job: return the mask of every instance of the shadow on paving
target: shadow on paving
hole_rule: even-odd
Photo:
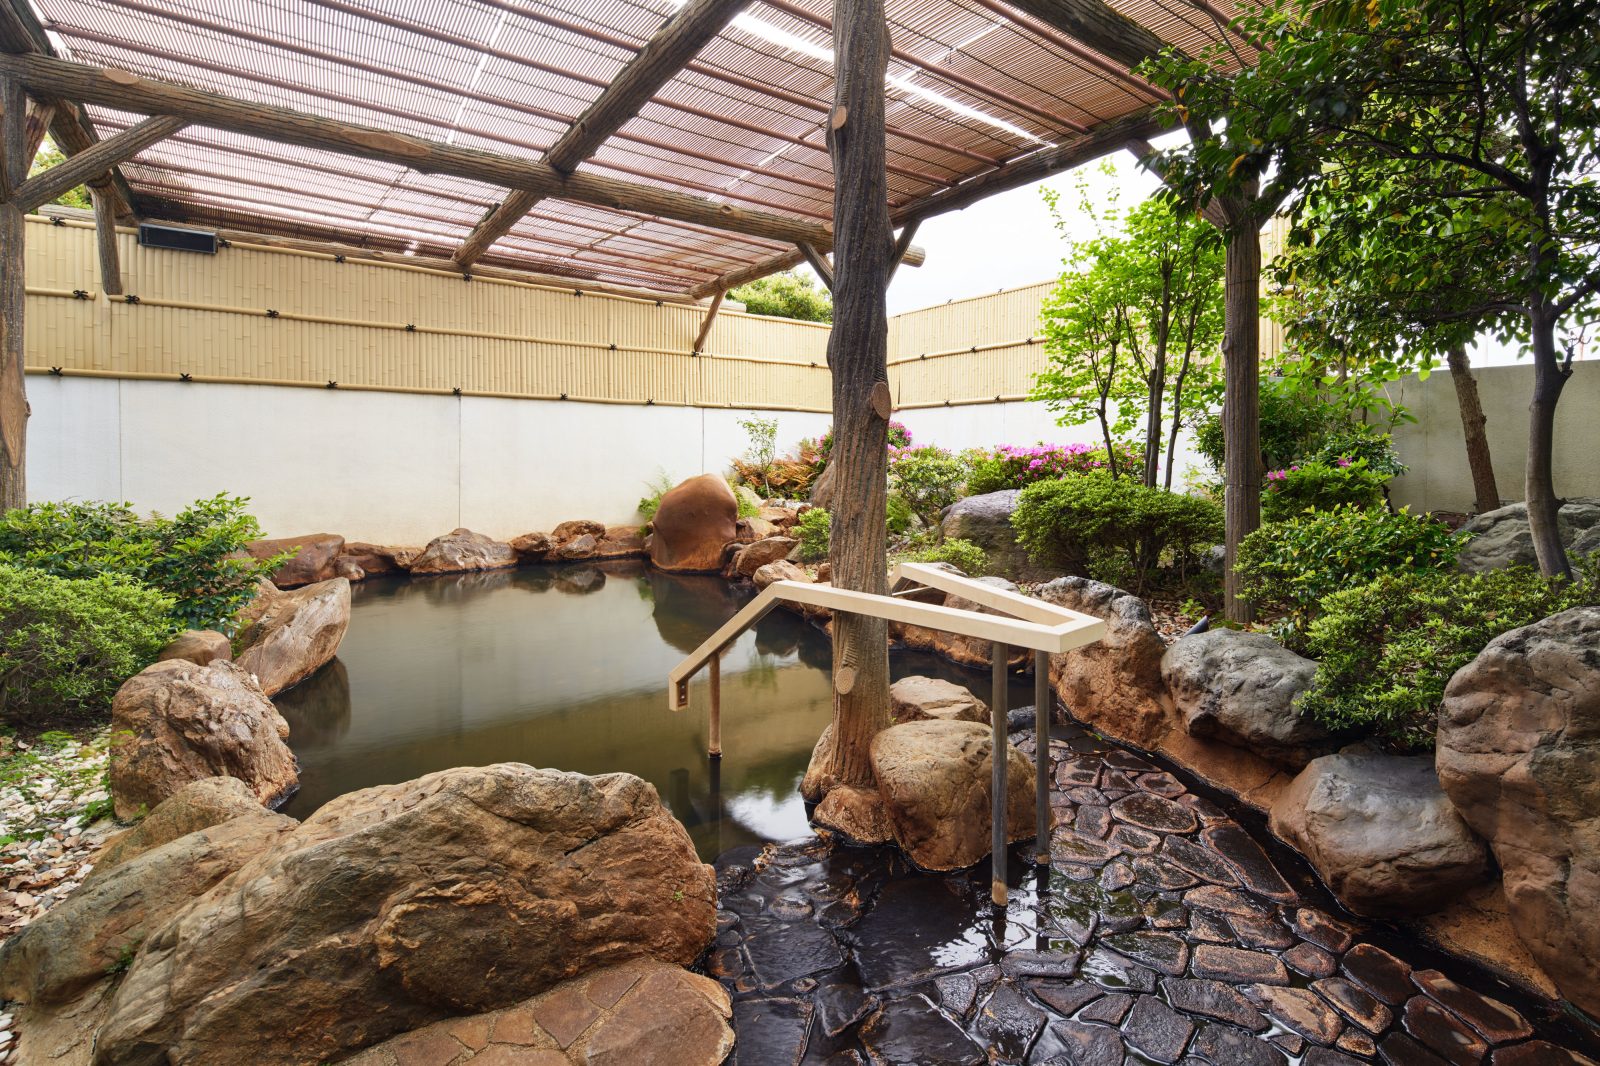
[[[895,848],[861,848],[818,838],[765,848],[738,848],[719,857],[719,937],[703,964],[733,995],[737,1066],[1024,1063],[1069,1066],[1347,1066],[1363,1062],[1400,1066],[1594,1066],[1594,1035],[1468,965],[1439,953],[1382,924],[1363,923],[1338,910],[1301,861],[1263,833],[1259,823],[1180,771],[1117,747],[1073,725],[1052,729],[1054,835],[1051,867],[1030,865],[1031,847],[1014,849],[1009,862],[1010,905],[1002,912],[988,904],[988,864],[943,876],[915,870]],[[1012,740],[1031,756],[1033,735],[1024,730]]]

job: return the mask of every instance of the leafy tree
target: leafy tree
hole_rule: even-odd
[[[832,297],[824,290],[819,288],[809,276],[790,271],[769,276],[749,283],[729,292],[729,298],[744,304],[749,313],[796,319],[805,321],[831,323],[833,315]]]
[[[1164,485],[1170,489],[1177,432],[1198,399],[1214,395],[1216,383],[1215,349],[1222,332],[1221,248],[1208,226],[1162,199],[1141,203],[1121,220],[1121,235],[1102,235],[1073,246],[1066,261],[1069,268],[1041,309],[1049,366],[1036,376],[1033,394],[1060,415],[1063,424],[1093,417],[1100,423],[1113,475],[1120,472],[1114,440],[1142,428],[1144,484],[1154,487],[1163,452],[1168,459]],[[1045,193],[1059,228],[1064,228],[1054,192]],[[1109,223],[1119,219],[1113,210],[1105,216]]]
[[[64,154],[47,135],[41,144],[30,171],[30,176],[39,173],[64,161]],[[87,188],[79,185],[58,197],[51,202],[60,205],[88,210],[93,207]]]

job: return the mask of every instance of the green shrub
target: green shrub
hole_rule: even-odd
[[[1334,428],[1323,436],[1317,448],[1304,457],[1307,461],[1335,465],[1341,460],[1352,462],[1364,461],[1366,469],[1387,479],[1403,474],[1408,469],[1394,448],[1391,434],[1371,425],[1356,423]]]
[[[1222,509],[1212,501],[1145,486],[1133,480],[1098,472],[1037,483],[1023,490],[1011,521],[1020,542],[1038,564],[1061,566],[1141,593],[1150,585],[1163,562],[1183,575],[1201,552],[1222,537]]]
[[[886,516],[886,523],[889,534],[898,536],[903,535],[909,530],[914,514],[912,507],[906,500],[896,493],[892,493],[887,497]]]
[[[1452,566],[1464,540],[1436,521],[1408,513],[1346,506],[1328,511],[1308,512],[1264,526],[1247,536],[1240,547],[1238,567],[1246,594],[1261,606],[1287,611],[1293,632],[1286,636],[1291,644],[1299,644],[1325,596],[1366,584],[1386,574],[1439,571]]]
[[[1312,461],[1267,473],[1262,492],[1262,518],[1265,523],[1282,521],[1309,510],[1325,511],[1347,506],[1365,509],[1384,505],[1383,487],[1386,478],[1368,469],[1364,460],[1337,460],[1331,464]]]
[[[737,518],[742,519],[752,518],[758,516],[763,504],[761,497],[749,485],[730,483],[730,487],[733,491],[736,499]]]
[[[1036,482],[1056,479],[1066,475],[1092,472],[1109,469],[1108,453],[1104,447],[1085,444],[1055,445],[1041,443],[1033,446],[999,445],[991,451],[978,451],[968,458],[970,469],[966,489],[966,495],[980,495],[1008,489],[1021,489]],[[1117,443],[1115,453],[1119,473],[1132,476],[1141,472],[1143,465],[1142,451],[1133,445]]]
[[[929,563],[940,562],[950,564],[969,576],[980,576],[986,572],[988,565],[987,553],[979,546],[962,538],[952,538],[932,547],[913,553],[909,557],[912,561]]]
[[[936,519],[940,511],[956,501],[967,474],[966,462],[942,448],[926,447],[891,450],[888,461],[890,488],[917,514],[930,522]]]
[[[1263,467],[1269,470],[1287,467],[1316,453],[1330,433],[1345,426],[1343,409],[1315,395],[1295,389],[1283,382],[1264,378],[1260,391],[1259,411],[1260,439]],[[1200,417],[1195,428],[1195,448],[1219,473],[1223,468],[1225,445],[1222,419],[1218,412]]]
[[[108,574],[84,578],[63,578],[37,569],[0,565],[0,720],[25,722],[65,715],[92,715],[104,712],[120,684],[150,663],[173,634],[174,599],[123,577]]]
[[[9,511],[0,522],[0,562],[73,579],[115,573],[129,578],[172,597],[172,618],[178,628],[214,629],[231,633],[235,613],[254,596],[256,582],[291,556],[291,552],[261,562],[244,555],[244,545],[262,535],[256,520],[243,509],[248,500],[221,495],[195,502],[170,519],[156,515],[141,519],[127,503],[43,503]]]
[[[1600,604],[1600,559],[1589,559],[1574,582],[1551,582],[1530,568],[1516,567],[1468,575],[1452,570],[1387,574],[1371,583],[1329,595],[1322,602],[1320,615],[1308,628],[1307,651],[1320,661],[1313,685],[1300,699],[1300,706],[1327,727],[1373,735],[1398,751],[1431,749],[1444,690],[1453,674],[1472,660],[1495,636],[1573,607]]]
[[[650,493],[640,499],[636,509],[646,524],[651,522],[658,510],[662,496],[677,484],[665,470],[658,470],[656,476],[645,484]]]
[[[800,555],[803,560],[810,562],[820,561],[827,558],[829,553],[831,530],[831,515],[826,509],[812,508],[801,515],[794,527],[794,536],[798,539]]]

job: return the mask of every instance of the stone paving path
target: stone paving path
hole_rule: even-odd
[[[864,849],[811,840],[767,850],[740,849],[719,859],[719,938],[705,966],[733,995],[737,1065],[1061,1063],[1065,1066],[1343,1066],[1374,1062],[1397,1066],[1595,1066],[1589,1035],[1527,1003],[1522,1011],[1495,997],[1490,979],[1455,963],[1452,978],[1433,966],[1440,958],[1399,938],[1337,917],[1310,901],[1324,898],[1301,863],[1270,857],[1250,830],[1175,774],[1074,727],[1057,727],[1050,742],[1054,768],[1052,868],[1032,868],[1014,856],[1012,902],[1002,915],[988,906],[988,864],[949,876],[917,873],[892,849]],[[1031,756],[1031,734],[1012,735]]]

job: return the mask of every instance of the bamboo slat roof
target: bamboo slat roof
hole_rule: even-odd
[[[676,11],[673,0],[11,0],[28,3],[59,57],[344,121],[538,161]],[[1120,64],[1000,0],[887,0],[892,45],[887,111],[890,201],[900,219],[937,195],[1149,107],[1161,96]],[[831,217],[832,185],[824,133],[832,100],[830,0],[758,0],[747,7],[577,169],[818,223]],[[291,146],[194,124],[120,167],[146,215],[449,257],[507,190],[459,177],[418,172],[399,164]],[[545,198],[491,247],[482,262],[631,287],[683,293],[795,250],[791,244],[594,204]],[[1110,7],[1190,54],[1219,39],[1230,0],[1110,0]],[[144,116],[91,105],[87,113],[101,138],[126,128]]]

